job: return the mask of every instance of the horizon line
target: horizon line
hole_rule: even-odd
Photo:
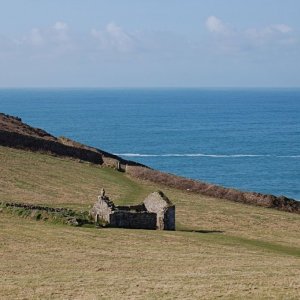
[[[0,86],[0,90],[9,89],[300,89],[300,86],[4,86]]]

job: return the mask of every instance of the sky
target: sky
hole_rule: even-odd
[[[151,87],[300,87],[300,0],[295,0],[164,0],[15,0],[0,0],[0,87]]]

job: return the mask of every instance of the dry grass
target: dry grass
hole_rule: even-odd
[[[146,186],[140,185],[129,179],[123,174],[109,168],[104,168],[85,162],[79,162],[74,160],[23,151],[0,146],[0,164],[1,168],[0,181],[0,200],[9,201],[16,201],[28,203],[44,204],[51,206],[60,206],[74,208],[86,208],[95,202],[102,187],[105,187],[109,194],[116,202],[124,204],[128,201],[136,202],[145,197],[151,190]]]
[[[111,169],[101,168],[85,163],[0,147],[0,200],[36,203],[63,207],[86,208],[93,203],[100,188],[104,186],[110,195],[120,203],[136,203],[141,201],[148,192],[161,188],[176,205],[177,232],[168,232],[133,230],[82,228],[75,228],[19,218],[0,212],[0,299],[148,299],[175,298],[214,299],[218,297],[228,299],[262,299],[298,299],[300,292],[300,216],[275,210],[244,205],[161,187],[132,179]]]
[[[193,298],[197,299],[232,298],[259,298],[296,299],[300,292],[300,279],[299,257],[271,251],[258,247],[223,238],[221,234],[207,234],[180,232],[161,232],[138,230],[104,229],[99,230],[67,227],[25,220],[23,222],[8,215],[1,215],[1,264],[0,268],[1,294],[4,299],[45,299],[49,298],[74,299],[94,299],[113,298],[130,299]]]

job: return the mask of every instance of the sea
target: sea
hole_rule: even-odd
[[[214,89],[194,88],[129,88],[97,89],[89,88],[31,89],[0,89],[0,112],[20,117],[25,122],[35,127],[42,128],[54,135],[68,137],[75,140],[144,164],[156,169],[186,177],[237,189],[285,196],[300,200],[300,89],[242,88],[218,88]]]

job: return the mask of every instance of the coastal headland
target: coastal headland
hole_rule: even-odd
[[[119,171],[124,172],[133,177],[169,187],[213,197],[248,204],[266,207],[296,213],[300,213],[300,202],[284,196],[277,196],[252,192],[247,192],[194,180],[155,170],[149,167],[133,161],[124,159],[120,157],[99,149],[84,145],[65,137],[56,137],[39,128],[34,128],[22,122],[20,118],[0,113],[0,145],[20,149],[33,151],[77,159],[105,166],[114,168]]]

